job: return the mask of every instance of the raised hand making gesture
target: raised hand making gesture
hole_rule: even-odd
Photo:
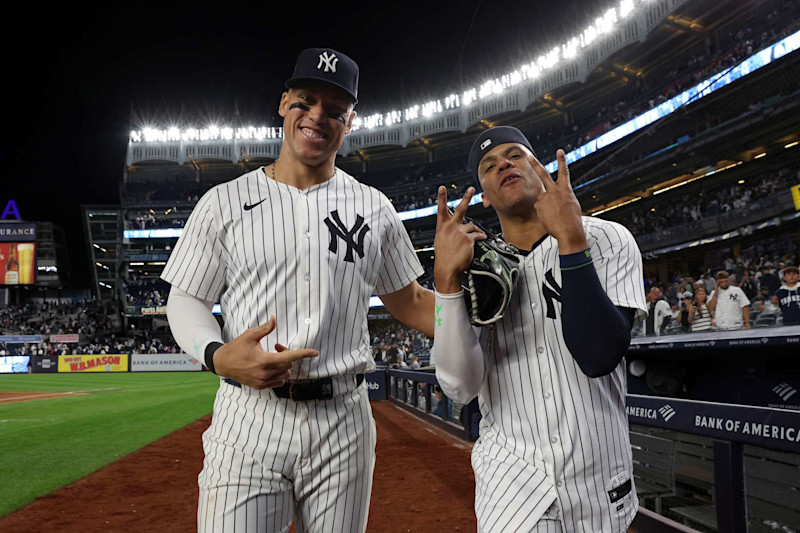
[[[580,204],[572,189],[569,172],[564,151],[560,149],[556,153],[558,164],[558,178],[555,182],[547,171],[533,155],[528,156],[529,162],[543,184],[545,191],[539,194],[535,207],[539,220],[544,226],[548,233],[558,241],[559,253],[564,255],[579,252],[589,248],[582,222],[582,214]]]
[[[436,286],[436,290],[441,293],[455,293],[461,291],[460,276],[468,267],[473,258],[475,241],[487,239],[485,233],[472,223],[463,224],[464,218],[471,199],[475,193],[474,187],[469,187],[462,200],[451,215],[447,207],[447,195],[445,186],[440,186],[438,192],[438,206],[436,231],[434,243],[435,257],[434,273]]]

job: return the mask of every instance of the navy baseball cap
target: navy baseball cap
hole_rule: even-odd
[[[357,102],[359,71],[358,65],[348,56],[330,48],[311,48],[302,51],[298,57],[292,77],[285,84],[288,90],[304,80],[316,80],[328,82],[345,90],[352,98],[355,104]]]
[[[517,143],[521,144],[530,150],[535,155],[534,151],[530,143],[523,133],[517,128],[509,126],[499,126],[483,131],[474,142],[469,152],[468,165],[469,170],[474,173],[475,177],[478,178],[478,169],[480,162],[485,155],[494,148],[499,145],[511,143]]]

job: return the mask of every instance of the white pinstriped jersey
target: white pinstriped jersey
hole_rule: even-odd
[[[307,379],[368,372],[374,369],[366,318],[370,296],[398,291],[424,273],[403,224],[386,196],[337,168],[333,179],[303,190],[269,179],[263,167],[210,189],[197,203],[161,277],[187,293],[207,301],[220,301],[224,321],[223,340],[229,342],[247,329],[263,324],[274,314],[277,320],[276,329],[261,341],[263,348],[272,351],[276,342],[293,349],[314,348],[321,356],[295,363],[290,380]]]
[[[604,532],[624,532],[639,508],[635,490],[615,502],[608,492],[632,477],[632,462],[625,408],[626,378],[624,359],[610,375],[592,379],[583,374],[564,342],[561,323],[561,274],[557,241],[548,235],[522,260],[519,280],[505,317],[492,329],[481,328],[480,337],[488,374],[478,398],[481,411],[480,438],[473,450],[473,465],[476,475],[476,511],[482,531],[505,532],[527,527],[538,520],[557,497],[565,531]],[[619,224],[591,217],[583,217],[583,223],[600,282],[614,305],[637,309],[640,315],[646,309],[640,252],[630,232]]]

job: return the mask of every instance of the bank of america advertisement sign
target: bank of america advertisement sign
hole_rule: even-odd
[[[136,372],[159,371],[201,371],[203,367],[201,362],[190,355],[183,353],[176,353],[174,354],[133,354],[131,357],[131,371]]]

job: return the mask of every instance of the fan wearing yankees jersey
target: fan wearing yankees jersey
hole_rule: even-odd
[[[477,234],[462,220],[474,191],[471,187],[452,216],[446,209],[446,191],[441,187],[435,241],[436,333],[432,354],[438,380],[447,396],[464,404],[478,396],[482,419],[472,458],[476,481],[475,507],[479,531],[487,533],[514,531],[625,532],[638,510],[625,406],[626,378],[624,356],[629,346],[632,321],[646,312],[641,255],[629,230],[616,223],[581,215],[580,205],[572,190],[564,152],[557,150],[558,172],[555,181],[536,158],[528,140],[518,129],[504,126],[484,130],[470,150],[469,165],[483,190],[482,203],[496,211],[505,241],[519,248],[520,276],[505,315],[491,327],[472,328],[458,280],[471,261]]]
[[[301,51],[278,108],[284,120],[281,154],[274,163],[211,188],[197,203],[161,277],[172,284],[167,310],[171,330],[182,349],[202,359],[221,379],[209,429],[203,434],[204,462],[199,478],[198,530],[212,532],[287,532],[294,521],[297,532],[352,533],[366,530],[375,456],[376,431],[363,374],[374,370],[367,323],[370,296],[380,294],[386,308],[404,324],[433,336],[434,295],[416,282],[423,271],[400,219],[386,196],[335,167],[335,157],[356,115],[358,68],[353,59],[335,50],[324,48]],[[224,323],[222,331],[211,313],[212,304],[219,299]]]

